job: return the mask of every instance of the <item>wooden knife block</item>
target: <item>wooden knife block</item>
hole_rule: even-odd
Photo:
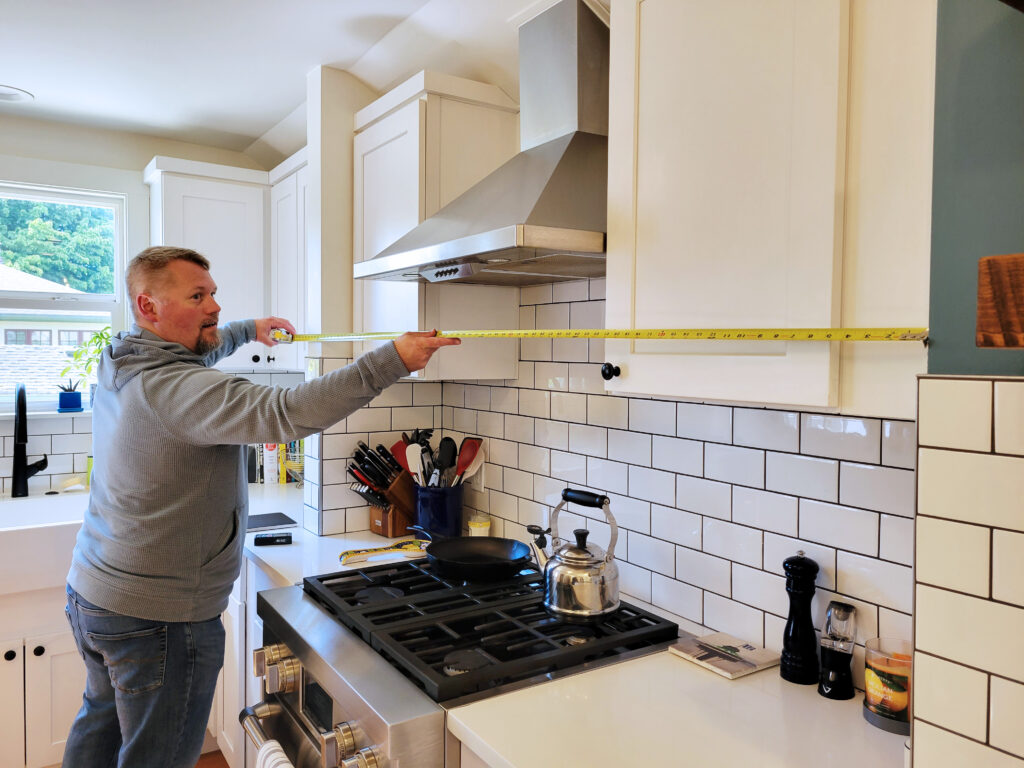
[[[976,330],[976,347],[988,347],[1019,348],[1024,346],[1024,254],[1011,254],[979,258]]]
[[[391,538],[399,537],[410,533],[407,527],[415,522],[415,485],[411,476],[407,471],[403,470],[396,479],[384,492],[384,496],[391,503],[387,509],[376,507],[370,507],[370,530],[379,535]]]

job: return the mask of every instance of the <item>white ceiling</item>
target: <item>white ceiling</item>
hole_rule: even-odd
[[[0,27],[0,83],[33,92],[35,101],[18,103],[0,102],[0,116],[7,114],[129,131],[241,151],[295,111],[305,100],[306,73],[321,64],[347,70],[381,93],[423,67],[493,83],[518,99],[517,29],[520,24],[553,4],[556,0],[179,0],[170,3],[153,0],[3,0]]]

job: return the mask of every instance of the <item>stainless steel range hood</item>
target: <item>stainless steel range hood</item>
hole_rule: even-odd
[[[608,64],[608,27],[580,0],[563,0],[519,28],[521,152],[512,159],[373,258],[355,265],[354,277],[411,281],[451,281],[504,285],[528,285],[603,276],[605,272],[605,246],[607,190]]]

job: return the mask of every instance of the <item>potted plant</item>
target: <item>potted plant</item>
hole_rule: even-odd
[[[80,379],[84,381],[91,377],[98,364],[103,351],[110,342],[111,338],[111,327],[107,326],[95,332],[72,352],[70,363],[61,371],[61,376],[66,376],[72,373],[77,374]],[[95,383],[90,387],[90,406],[93,399]]]
[[[60,390],[58,405],[58,412],[77,412],[83,410],[81,398],[81,393],[77,389],[80,382],[69,379],[67,385],[58,385]]]

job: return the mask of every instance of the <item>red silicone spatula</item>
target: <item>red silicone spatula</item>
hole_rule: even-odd
[[[456,477],[452,485],[460,483],[463,475],[473,462],[480,450],[482,443],[482,439],[473,437],[465,437],[460,445],[456,467]]]

